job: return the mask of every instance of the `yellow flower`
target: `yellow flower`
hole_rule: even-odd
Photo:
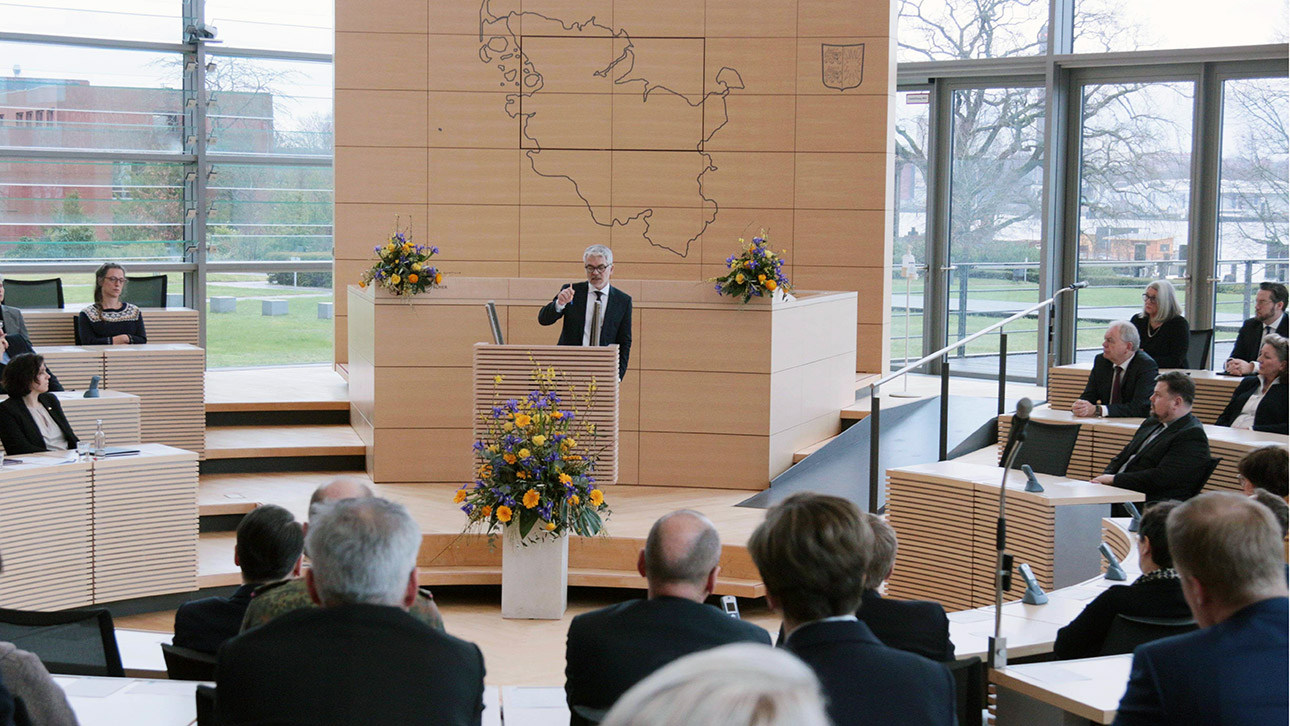
[[[569,462],[582,461],[583,457],[579,455],[568,455],[563,457],[563,460]]]
[[[604,501],[604,496],[602,491],[598,489],[592,489],[589,493],[589,499],[593,506],[600,507]]]
[[[502,428],[504,432],[509,432],[513,430],[514,426],[513,422],[508,421],[503,424]]]
[[[489,445],[486,449],[487,452],[495,454],[499,451],[497,445],[493,444],[494,445]]]
[[[478,511],[481,518],[488,518],[492,513],[492,507],[489,505],[483,505]]]
[[[360,280],[359,283],[360,289],[365,289],[367,285],[366,284],[365,282]]]
[[[563,418],[564,416],[563,412],[557,410],[552,413],[551,417],[558,420]]]
[[[763,274],[759,274],[758,277],[758,281],[763,284],[766,283],[766,276]]]
[[[508,464],[513,464],[517,461],[515,455],[508,452],[503,455],[503,460]]]
[[[564,449],[569,450],[575,448],[577,444],[576,440],[572,438],[566,438],[562,440],[561,444]]]
[[[580,498],[575,494],[570,497],[569,502],[570,506],[577,506],[580,502]]]
[[[531,509],[537,506],[540,501],[540,494],[534,489],[530,489],[523,495],[522,502],[525,508]]]
[[[731,269],[735,268],[738,264],[738,261],[733,259],[729,261],[728,266]]]
[[[407,279],[410,284],[414,284],[418,282],[419,278],[418,274],[413,273],[409,274]]]
[[[504,380],[502,375],[498,374],[499,375],[495,375],[494,380],[495,384],[501,384]]]
[[[413,263],[411,267],[413,271],[417,272],[421,272],[422,267],[420,263]]]
[[[398,285],[401,281],[401,277],[397,274],[395,274],[390,277],[391,284]]]
[[[532,418],[527,414],[520,413],[515,418],[515,424],[520,427],[528,427],[532,422]]]
[[[442,274],[438,272],[435,273],[434,280],[435,284],[441,284],[442,282]]]
[[[551,531],[555,530],[557,525],[553,522],[546,522],[543,528],[547,531]]]
[[[572,477],[566,473],[561,473],[559,476],[560,483],[565,484],[570,484],[572,481]]]
[[[528,458],[532,455],[528,448],[521,448],[518,453],[519,458],[523,459],[524,458]]]
[[[766,284],[767,289],[772,291],[776,290],[778,286],[776,280],[769,280]]]
[[[528,476],[527,472],[523,470],[516,471],[516,479],[527,480]]]
[[[496,515],[499,522],[508,523],[512,517],[512,511],[509,507],[502,505],[497,508]]]
[[[464,501],[467,497],[467,493],[464,488],[456,491],[453,498],[454,503],[460,503]]]
[[[480,467],[478,473],[480,479],[488,479],[492,477],[493,473],[493,467],[489,464],[486,463]]]
[[[745,277],[742,273],[738,273],[736,276],[736,282],[740,284],[744,283],[745,281]]]
[[[536,446],[543,446],[546,441],[546,436],[539,434],[532,437],[532,443]]]

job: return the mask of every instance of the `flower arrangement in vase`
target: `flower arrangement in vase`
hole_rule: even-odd
[[[437,246],[415,245],[412,241],[411,229],[400,230],[396,219],[396,230],[385,244],[373,247],[378,260],[371,267],[363,272],[359,284],[362,289],[372,285],[388,290],[393,295],[415,295],[442,284],[443,276],[441,271],[430,263],[431,258],[439,253]]]
[[[777,292],[788,294],[792,288],[787,276],[783,272],[783,259],[768,248],[768,233],[764,229],[749,242],[740,237],[741,252],[726,258],[727,272],[723,275],[710,279],[718,293],[741,298],[745,304],[755,297],[768,296]]]

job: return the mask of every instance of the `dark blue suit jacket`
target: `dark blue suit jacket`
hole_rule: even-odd
[[[1287,657],[1287,597],[1269,599],[1248,606],[1218,625],[1191,633],[1158,640],[1136,648],[1129,683],[1114,722],[1117,726],[1188,725],[1261,726],[1286,723],[1290,715],[1290,669]]]
[[[1261,342],[1264,336],[1263,325],[1257,318],[1250,318],[1245,321],[1239,331],[1230,358],[1251,362],[1256,360],[1261,347]],[[1290,331],[1290,315],[1283,315],[1276,330],[1276,334],[1286,337]]]
[[[883,645],[863,622],[829,621],[805,624],[789,635],[784,647],[809,665],[819,678],[828,701],[828,712],[834,726],[859,726],[871,724],[899,724],[903,726],[949,726],[956,723],[955,683],[952,676],[945,666],[922,657]]]
[[[1121,383],[1121,403],[1111,404],[1110,400],[1114,375],[1114,365],[1100,353],[1095,357],[1085,389],[1079,398],[1094,404],[1107,406],[1109,417],[1146,417],[1150,411],[1150,396],[1153,392],[1158,371],[1158,366],[1148,353],[1137,351],[1124,372]]]
[[[605,346],[615,343],[619,345],[619,379],[623,379],[628,363],[632,339],[632,300],[630,296],[611,285],[609,289],[609,298],[605,316],[601,323],[600,345]],[[573,284],[574,297],[563,309],[557,312],[554,299],[539,311],[538,320],[541,325],[548,326],[563,318],[563,326],[557,345],[581,346],[586,317],[589,284],[585,281]]]
[[[1271,386],[1256,410],[1253,430],[1263,432],[1287,434],[1290,429],[1288,422],[1290,415],[1290,390],[1285,383],[1278,381]],[[1245,377],[1235,390],[1229,404],[1215,422],[1217,426],[1230,426],[1240,414],[1251,395],[1255,393],[1262,384],[1263,380],[1258,374]]]
[[[954,661],[954,644],[950,639],[948,618],[943,607],[938,602],[890,599],[882,597],[876,590],[868,590],[864,593],[862,604],[857,613],[858,619],[865,623],[879,640],[885,645],[938,661]]]
[[[238,634],[245,614],[257,585],[253,584],[243,584],[229,597],[210,597],[188,602],[180,606],[176,613],[173,644],[178,646],[212,654],[217,653],[220,645]]]

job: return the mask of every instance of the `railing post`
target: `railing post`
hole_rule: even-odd
[[[939,451],[939,461],[947,460],[948,450],[948,426],[950,374],[949,365],[949,355],[942,356],[941,380],[940,422]]]
[[[870,391],[870,440],[868,512],[877,514],[878,508],[880,479],[879,462],[880,411],[881,407],[877,389],[871,386]]]
[[[1005,404],[1007,373],[1007,357],[1008,353],[1007,334],[1002,332],[1000,333],[1000,359],[999,376],[997,409],[1000,416],[1004,414]],[[1038,353],[1036,356],[1036,365],[1039,366]]]
[[[958,336],[960,340],[967,336],[968,296],[968,281],[972,267],[967,265],[961,265],[958,270],[959,276],[959,309]],[[965,347],[957,348],[958,357],[965,357]]]

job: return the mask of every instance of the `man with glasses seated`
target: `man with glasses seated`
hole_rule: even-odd
[[[619,379],[624,376],[628,363],[631,343],[632,301],[630,296],[608,284],[613,270],[613,252],[605,245],[592,245],[585,250],[583,257],[587,282],[565,284],[555,298],[538,312],[538,322],[546,327],[563,318],[564,322],[558,345],[583,346],[619,344]]]

